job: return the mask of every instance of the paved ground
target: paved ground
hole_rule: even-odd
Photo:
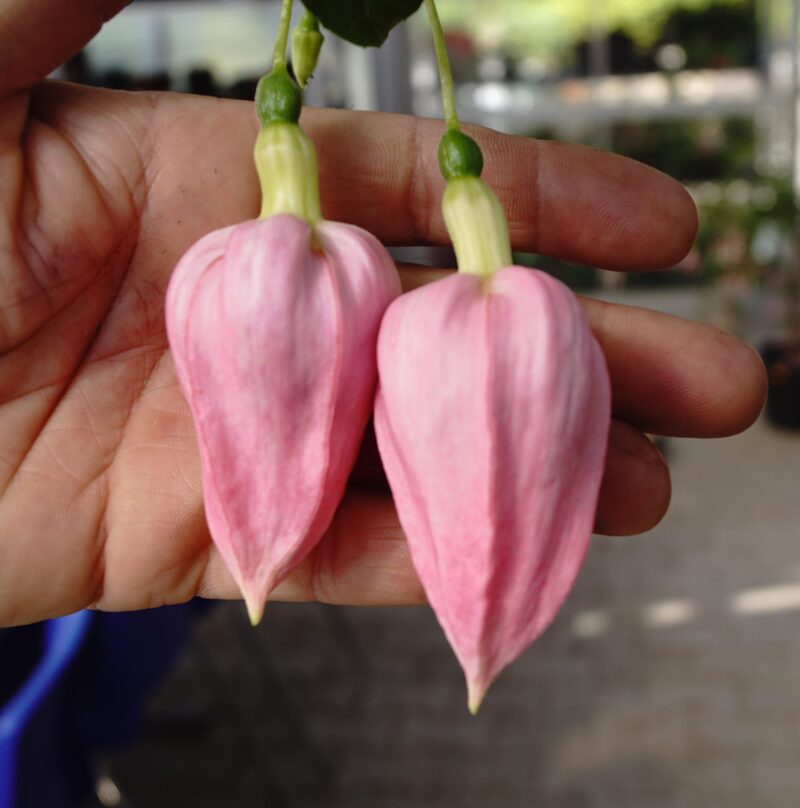
[[[273,606],[259,631],[246,630],[244,612],[238,605],[220,605],[198,629],[189,652],[151,704],[149,728],[137,746],[107,762],[129,805],[163,808],[177,804],[213,808],[287,805],[359,808],[368,806],[594,808],[795,808],[800,802],[800,439],[760,424],[744,436],[719,442],[673,441],[668,445],[674,477],[674,504],[665,523],[642,539],[596,539],[575,591],[550,631],[499,680],[477,719],[468,717],[460,672],[428,609],[333,610],[317,606]],[[689,298],[674,299],[679,308],[693,305]]]

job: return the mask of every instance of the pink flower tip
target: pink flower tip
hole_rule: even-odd
[[[477,682],[473,680],[467,679],[468,697],[468,710],[472,716],[477,716],[488,689],[486,685]]]
[[[249,619],[251,624],[254,628],[259,626],[263,618],[266,604],[266,596],[259,596],[253,597],[244,592],[244,599]]]

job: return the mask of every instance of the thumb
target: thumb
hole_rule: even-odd
[[[8,0],[0,5],[0,97],[28,88],[40,81],[53,70],[82,48],[100,29],[105,22],[121,10],[131,0],[18,0]]]

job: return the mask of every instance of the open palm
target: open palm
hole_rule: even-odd
[[[163,301],[169,275],[184,249],[209,230],[252,217],[258,210],[257,185],[250,154],[256,129],[251,105],[172,94],[126,94],[40,81],[42,76],[85,42],[123,0],[9,0],[0,15],[0,625],[26,622],[82,608],[133,609],[183,601],[195,595],[235,597],[235,588],[212,547],[204,517],[197,448],[191,416],[176,379],[165,335]],[[734,433],[751,423],[763,403],[763,371],[752,351],[715,330],[638,310],[585,301],[587,312],[607,355],[614,384],[615,420],[597,528],[612,533],[637,533],[660,519],[669,500],[669,473],[641,431],[706,436]],[[516,246],[621,270],[667,267],[687,252],[696,228],[694,208],[683,190],[666,177],[632,162],[581,148],[482,134],[491,179],[507,206]],[[443,243],[446,235],[437,207],[441,189],[434,163],[439,124],[395,116],[320,111],[303,119],[319,149],[324,211],[328,217],[363,225],[387,243]],[[275,596],[362,603],[414,602],[422,597],[390,499],[379,487],[353,485],[323,543]],[[403,272],[407,286],[430,280],[432,272],[408,268]]]

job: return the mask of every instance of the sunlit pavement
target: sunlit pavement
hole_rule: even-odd
[[[668,450],[674,481],[673,505],[667,519],[647,536],[627,539],[596,538],[576,588],[548,633],[500,678],[477,718],[469,717],[461,674],[430,612],[424,608],[332,611],[318,606],[272,605],[259,631],[246,630],[244,611],[236,604],[223,605],[200,627],[189,654],[152,704],[151,722],[139,746],[107,762],[130,805],[257,806],[419,806],[577,808],[605,806],[616,808],[772,808],[800,805],[800,440],[760,423],[741,437],[718,441],[670,440]]]

